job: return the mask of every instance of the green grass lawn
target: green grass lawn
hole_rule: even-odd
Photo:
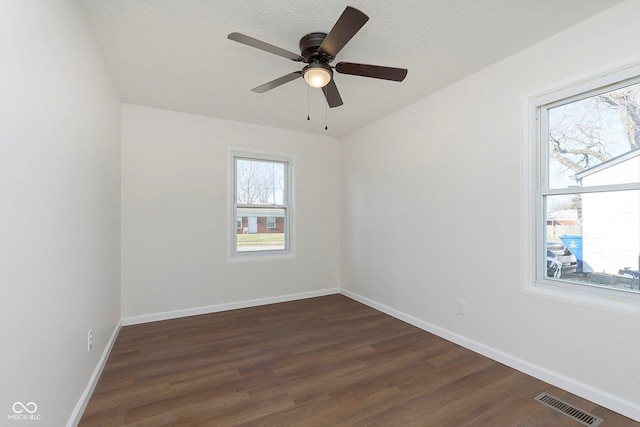
[[[258,234],[237,234],[237,242],[238,246],[243,246],[280,245],[284,245],[284,233],[262,233]]]

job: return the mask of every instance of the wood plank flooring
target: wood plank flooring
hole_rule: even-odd
[[[577,426],[581,424],[535,401],[534,397],[544,391],[604,419],[603,426],[640,426],[636,422],[370,308],[341,295],[323,297],[125,327],[120,332],[104,370],[82,418],[80,426],[309,426]]]

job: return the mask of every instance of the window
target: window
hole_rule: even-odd
[[[276,217],[267,217],[267,228],[270,229],[276,229]]]
[[[534,236],[525,252],[531,255],[532,267],[528,279],[536,286],[558,289],[571,292],[585,292],[595,295],[617,296],[622,300],[640,294],[639,272],[640,268],[640,79],[636,66],[631,78],[629,71],[613,73],[529,100],[530,111],[533,116],[531,137],[533,141],[529,166],[532,177],[530,183],[535,192],[530,192],[533,224],[528,224]]]
[[[290,159],[286,159],[280,156],[259,156],[252,153],[248,155],[233,155],[234,184],[233,189],[233,218],[237,218],[232,240],[234,256],[259,253],[276,254],[289,253],[290,243],[289,229],[290,215]]]

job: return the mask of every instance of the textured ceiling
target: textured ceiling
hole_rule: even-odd
[[[308,90],[304,80],[298,79],[263,94],[254,93],[249,89],[301,68],[301,64],[228,40],[227,34],[236,31],[297,53],[300,36],[313,31],[329,31],[348,3],[334,0],[82,0],[123,102],[333,136],[342,136],[416,101],[454,82],[622,1],[620,0],[354,0],[348,4],[366,13],[371,18],[339,54],[333,64],[343,61],[408,68],[408,77],[401,83],[334,73],[335,80],[344,101],[344,106],[328,109],[319,89]],[[325,116],[330,129],[325,131]],[[311,121],[306,120],[309,108]]]

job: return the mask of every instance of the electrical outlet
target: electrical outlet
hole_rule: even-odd
[[[466,302],[463,300],[457,299],[459,300],[456,300],[457,305],[456,306],[456,313],[459,315],[466,315]]]
[[[93,333],[92,329],[89,329],[87,337],[87,350],[89,353],[92,349],[93,343]]]

